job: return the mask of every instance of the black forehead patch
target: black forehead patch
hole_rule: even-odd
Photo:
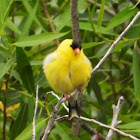
[[[81,47],[82,48],[80,43],[74,40],[70,46],[71,47],[72,47],[74,51],[75,48],[79,48],[81,51]]]

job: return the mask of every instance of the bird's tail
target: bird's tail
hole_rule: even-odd
[[[82,101],[82,94],[80,93],[75,96],[77,97],[73,96],[75,97],[72,96],[70,99],[69,104],[69,119],[72,120],[72,131],[75,136],[80,137],[81,123],[80,117],[81,115]]]

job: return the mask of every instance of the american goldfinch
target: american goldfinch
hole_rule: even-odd
[[[69,98],[70,93],[74,91],[76,89],[80,87],[86,87],[90,79],[92,68],[90,61],[88,59],[83,52],[82,46],[77,42],[72,40],[73,39],[67,39],[63,41],[54,52],[50,54],[44,59],[43,66],[44,72],[47,79],[50,85],[56,92],[61,93],[67,98]],[[70,100],[68,99],[69,102],[71,102],[70,107],[71,109],[72,107],[73,111],[70,110],[70,112],[75,112],[79,116],[77,104],[76,99],[74,104],[73,102],[74,99],[70,97]],[[75,111],[74,110],[75,108],[77,110]],[[77,118],[77,115],[73,115],[76,116]]]

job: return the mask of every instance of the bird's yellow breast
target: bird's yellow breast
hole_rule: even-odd
[[[46,77],[49,83],[54,90],[60,93],[66,94],[64,93],[70,93],[75,90],[78,86],[82,85],[85,86],[87,85],[90,78],[91,73],[92,69],[90,62],[84,54],[82,50],[81,51],[79,55],[75,55],[73,52],[72,47],[71,49],[70,45],[72,42],[72,40],[64,40],[59,46],[56,51],[46,57],[44,61],[44,66],[43,66]]]

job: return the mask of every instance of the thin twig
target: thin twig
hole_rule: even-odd
[[[125,97],[121,96],[118,101],[118,102],[117,106],[114,105],[112,106],[113,110],[113,117],[111,125],[111,127],[115,127],[114,128],[119,124],[122,122],[120,121],[118,121],[118,115],[121,108],[122,104],[124,100],[124,98]],[[110,129],[108,134],[106,138],[106,140],[111,140],[113,135],[113,132],[115,132],[111,129]]]
[[[48,12],[45,1],[43,0],[41,0],[42,6],[43,6],[43,10],[45,15],[48,20],[49,24],[50,27],[52,32],[55,32],[55,28],[53,23],[49,20],[50,18],[49,12]],[[60,44],[58,39],[55,40],[57,46],[59,46],[59,44]]]
[[[62,97],[55,106],[50,118],[47,126],[45,130],[44,136],[43,136],[42,140],[44,140],[48,139],[48,137],[54,125],[54,123],[56,116],[57,115],[61,104],[66,101],[66,98],[64,97]],[[72,96],[78,92],[78,90],[75,90],[75,91],[71,93],[71,97]]]
[[[97,8],[101,8],[101,4],[98,3],[94,1],[88,0],[86,1],[91,4],[96,6]],[[115,16],[115,13],[111,10],[109,10],[109,9],[105,7],[104,11],[110,15],[113,16]]]
[[[139,140],[139,139],[135,137],[130,134],[125,133],[121,131],[116,128],[106,125],[93,119],[91,119],[84,117],[81,116],[80,118],[83,120],[90,122],[92,122],[106,128],[111,129],[116,132],[122,135],[123,136],[128,137],[134,140]]]
[[[96,132],[93,128],[86,124],[82,123],[82,125],[81,125],[83,129],[84,129],[92,136],[97,136],[97,130]],[[105,137],[100,134],[98,134],[99,136],[99,140],[105,140]]]
[[[61,98],[59,96],[52,91],[48,92],[45,94],[50,94],[50,93],[58,99],[58,102]],[[64,102],[62,104],[66,110],[68,112],[69,112],[69,108],[66,106]]]
[[[80,119],[85,121],[92,122],[101,126],[112,130],[126,137],[128,137],[134,140],[139,140],[139,139],[135,137],[130,134],[125,133],[119,130],[118,129],[111,126],[106,125],[93,119],[91,119],[84,117],[81,116]],[[68,119],[68,115],[64,115],[66,116],[63,116],[59,118],[55,119],[55,121],[62,122],[60,121],[68,120],[67,117]],[[122,104],[122,101],[123,97],[121,96],[117,105],[118,107],[119,109]],[[56,96],[55,95],[57,94],[53,94],[58,100],[60,97],[59,98]],[[73,91],[72,96],[75,94]],[[61,101],[59,100],[57,104]],[[65,101],[66,101],[66,99],[62,100]],[[61,105],[63,103],[62,101]],[[51,131],[50,128],[49,130]],[[44,136],[46,135],[45,133]],[[41,139],[44,140],[46,139]],[[64,96],[63,98],[65,98]],[[52,126],[54,126],[53,124]],[[49,135],[48,133],[47,135]],[[54,122],[53,123],[54,125]],[[48,139],[48,136],[47,137]]]
[[[35,107],[33,121],[33,129],[32,140],[35,140],[35,123],[37,111],[38,105],[38,99],[39,89],[39,85],[37,85],[36,90],[36,98]]]
[[[96,72],[106,59],[111,53],[112,51],[118,43],[126,33],[131,27],[139,17],[140,15],[140,10],[135,16],[130,23],[126,28],[119,36],[113,43],[106,53],[96,66],[92,71],[91,77],[92,76],[96,73]]]

